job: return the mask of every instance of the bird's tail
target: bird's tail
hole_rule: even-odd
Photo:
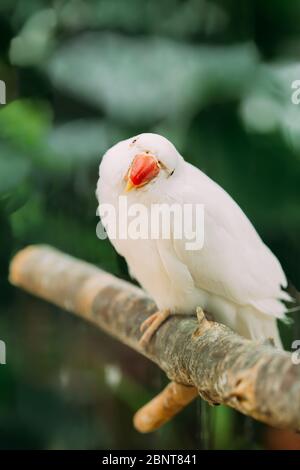
[[[238,317],[240,318],[240,324],[238,328],[238,332],[242,335],[250,339],[263,341],[269,338],[273,340],[276,347],[283,350],[283,346],[281,341],[277,324],[277,321],[275,317],[261,312],[251,307],[245,307],[241,313]]]

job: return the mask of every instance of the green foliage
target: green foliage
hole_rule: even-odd
[[[20,185],[28,175],[30,168],[30,163],[26,160],[17,155],[9,146],[1,145],[0,150],[0,194],[2,195],[12,191]]]
[[[60,311],[11,289],[7,281],[9,258],[20,248],[31,243],[48,243],[123,277],[128,277],[125,265],[107,241],[99,241],[96,236],[96,208],[95,189],[101,155],[117,141],[144,131],[160,132],[173,141],[186,158],[221,184],[245,210],[263,238],[280,259],[292,284],[299,287],[300,177],[300,105],[291,104],[292,82],[300,77],[298,42],[300,33],[299,14],[300,2],[267,1],[238,3],[227,0],[162,0],[158,1],[122,0],[64,0],[50,3],[45,0],[7,0],[0,3],[0,78],[7,82],[8,105],[0,107],[0,338],[7,341],[10,360],[6,366],[0,366],[0,446],[12,448],[92,448],[177,447],[252,448],[264,445],[255,423],[249,432],[246,421],[228,408],[206,409],[205,405],[192,407],[155,436],[138,436],[131,426],[131,417],[134,410],[162,387],[161,376],[139,358],[127,356],[129,352]],[[112,387],[106,380],[105,369],[111,363],[120,365],[120,386]],[[287,349],[299,332],[300,323],[295,312],[294,331],[287,327],[282,328]]]
[[[47,131],[50,125],[49,112],[46,108],[46,106],[38,106],[38,104],[30,101],[25,101],[17,100],[9,104],[1,110],[0,117],[0,123],[1,135],[3,138],[10,139],[16,144],[28,150],[33,148],[40,143]]]
[[[253,76],[256,62],[255,49],[249,45],[226,47],[201,47],[164,38],[141,38],[137,40],[114,34],[88,34],[64,46],[53,55],[47,67],[50,76],[56,86],[103,110],[112,119],[134,125],[150,125],[161,119],[173,119],[183,114],[184,120],[209,101],[213,101],[228,97],[238,97],[245,87],[247,80]]]

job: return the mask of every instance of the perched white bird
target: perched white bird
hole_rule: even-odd
[[[167,239],[160,238],[136,239],[115,236],[111,241],[118,253],[126,259],[130,272],[155,301],[160,311],[147,319],[142,326],[142,345],[146,344],[159,326],[170,314],[193,314],[197,306],[212,314],[215,320],[225,324],[245,337],[262,340],[271,337],[277,346],[282,347],[275,319],[284,319],[286,309],[281,300],[291,301],[291,297],[283,290],[287,285],[287,280],[278,260],[263,242],[242,210],[222,188],[197,168],[185,161],[173,145],[165,138],[156,134],[146,133],[118,143],[106,152],[100,165],[97,195],[100,204],[112,204],[118,216],[119,197],[126,195],[129,207],[137,203],[143,204],[149,212],[153,204],[204,204],[204,246],[196,251],[186,249],[186,239],[176,239],[173,235]],[[110,234],[110,222],[106,220],[104,224]]]

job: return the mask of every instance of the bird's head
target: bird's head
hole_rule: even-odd
[[[143,188],[144,191],[164,180],[170,178],[175,171],[181,157],[172,143],[165,138],[157,134],[145,133],[118,143],[106,152],[100,167],[100,178],[107,179],[109,184],[121,186],[122,191],[126,192]]]

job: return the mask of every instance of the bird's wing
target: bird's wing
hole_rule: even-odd
[[[284,316],[284,307],[278,299],[290,300],[288,294],[280,287],[286,287],[287,283],[285,275],[278,260],[260,238],[252,225],[241,209],[223,189],[196,168],[187,164],[183,186],[175,197],[178,202],[182,202],[204,204],[204,247],[197,251],[187,251],[185,239],[173,240],[174,249],[178,257],[188,268],[196,286],[209,292],[223,297],[235,303],[242,305],[252,305],[259,310],[279,317]]]

